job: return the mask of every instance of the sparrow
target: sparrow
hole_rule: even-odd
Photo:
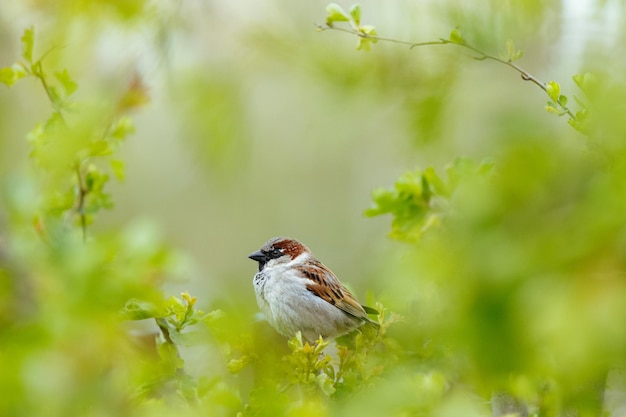
[[[257,302],[270,325],[285,337],[293,337],[299,330],[305,340],[312,343],[320,337],[331,339],[350,332],[366,323],[379,327],[377,323],[368,318],[368,314],[379,314],[375,309],[361,305],[350,291],[348,291],[331,270],[315,258],[309,248],[294,239],[283,237],[271,238],[259,251],[251,253],[248,257],[258,263],[258,271],[254,276],[253,281]]]

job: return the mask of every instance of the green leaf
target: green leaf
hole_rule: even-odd
[[[368,217],[372,217],[388,213],[392,211],[396,202],[396,192],[392,190],[388,190],[383,188],[377,188],[372,191],[372,199],[376,205],[376,207],[373,207],[366,210],[364,214]]]
[[[100,172],[95,165],[90,165],[87,172],[84,176],[84,186],[87,193],[87,201],[85,205],[85,213],[92,214],[96,213],[102,209],[107,209],[113,207],[113,202],[110,195],[104,191],[105,186],[109,179],[109,175],[105,173]]]
[[[334,382],[327,374],[322,372],[316,376],[316,381],[319,387],[325,395],[329,396],[335,393],[336,390],[334,386]]]
[[[48,92],[50,96],[50,99],[53,105],[55,105],[60,104],[61,98],[60,100],[60,95],[58,89],[54,86],[50,86],[49,84],[48,88]]]
[[[159,308],[154,304],[150,302],[134,299],[128,301],[124,307],[120,312],[123,318],[127,320],[141,320],[145,319],[158,317],[160,314]]]
[[[480,175],[490,175],[494,173],[495,171],[495,164],[492,160],[486,159],[482,161],[481,162],[476,172]]]
[[[301,331],[297,331],[294,337],[288,340],[288,346],[292,352],[294,352],[300,349],[302,349],[303,345],[302,334],[301,336]]]
[[[558,99],[558,104],[565,108],[566,107],[568,102],[568,98],[564,95],[560,95]]]
[[[364,38],[359,38],[356,49],[360,51],[364,51],[369,52],[371,49],[371,40]]]
[[[509,59],[516,53],[514,52],[516,52],[514,43],[512,39],[508,39],[506,43],[507,52]]]
[[[334,3],[330,3],[326,8],[327,13],[326,24],[329,26],[331,26],[336,22],[350,21],[350,16],[346,13],[342,7]]]
[[[38,77],[45,77],[46,75],[43,70],[43,68],[41,60],[39,60],[31,65],[30,72],[31,70],[32,74]]]
[[[424,190],[423,185],[422,179],[422,175],[421,171],[417,170],[404,173],[396,180],[395,187],[399,193],[403,193],[403,192],[417,196],[422,196]]]
[[[569,119],[568,122],[571,126],[581,133],[586,134],[586,128],[585,130],[587,119],[589,115],[588,110],[584,109],[586,110],[581,110],[576,112],[574,119]]]
[[[448,196],[449,192],[448,188],[444,182],[441,178],[436,172],[433,167],[428,167],[424,172],[424,178],[429,184],[433,189],[436,194],[444,196]]]
[[[350,11],[350,15],[352,18],[357,27],[360,26],[361,19],[362,13],[362,9],[360,4],[355,4],[351,7]]]
[[[123,140],[127,135],[134,133],[135,129],[131,117],[124,116],[115,122],[110,130],[110,136],[115,139],[119,140]]]
[[[585,76],[582,74],[577,74],[573,76],[572,79],[576,85],[577,87],[582,89],[583,83],[584,78],[585,80]]]
[[[553,81],[549,81],[546,86],[546,90],[548,95],[555,103],[559,101],[558,100],[560,95],[560,86],[557,82]]]
[[[22,56],[28,63],[32,63],[33,52],[34,48],[34,27],[32,26],[25,30],[21,38],[22,48]]]
[[[125,165],[123,161],[114,159],[110,161],[110,166],[114,175],[119,181],[123,181],[125,178]]]
[[[517,60],[522,57],[523,53],[521,50],[517,50],[513,41],[513,40],[509,39],[506,43],[507,55],[507,60],[510,62]]]
[[[86,155],[80,155],[84,157],[103,156],[107,156],[113,154],[114,150],[110,143],[106,141],[102,140],[98,140],[91,142],[89,146],[85,151]]]
[[[247,365],[250,361],[250,360],[249,356],[245,355],[241,357],[236,359],[232,359],[228,362],[227,367],[227,368],[232,374],[236,374],[242,371]]]
[[[62,71],[55,73],[55,76],[62,86],[65,92],[65,96],[67,97],[73,94],[78,88],[78,84],[72,80],[66,68]]]
[[[8,86],[12,86],[15,82],[15,77],[13,68],[9,67],[2,67],[4,68],[0,68],[0,82]]]
[[[0,68],[0,82],[10,87],[11,86],[20,79],[27,75],[26,71],[20,64],[15,64],[11,67],[6,67]]]
[[[465,44],[465,40],[463,38],[459,29],[455,29],[451,31],[449,40],[453,43],[462,45]]]
[[[585,76],[587,74],[577,74],[572,77],[572,78],[578,88],[583,89],[583,87]]]
[[[593,95],[597,90],[596,90],[598,83],[596,77],[588,72],[583,74],[577,74],[572,77],[574,81],[580,90],[584,92],[588,97]]]
[[[547,110],[550,114],[551,113],[559,115],[562,113],[561,110],[558,109],[553,102],[548,102],[546,106],[545,105],[546,112]]]
[[[379,41],[374,37],[378,35],[377,34],[375,27],[370,25],[366,25],[359,27],[359,31],[366,36],[360,36],[357,46],[357,50],[371,51],[371,43],[376,43]]]
[[[186,311],[186,306],[184,302],[180,299],[174,296],[172,296],[167,299],[166,304],[168,311],[170,311],[170,314],[174,314]]]
[[[375,27],[371,25],[364,25],[360,27],[359,26],[359,31],[364,34],[364,35],[373,37],[377,36],[377,33]],[[377,39],[372,39],[372,42],[377,42]]]

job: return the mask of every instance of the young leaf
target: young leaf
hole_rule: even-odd
[[[465,43],[465,41],[462,36],[460,31],[457,29],[455,29],[451,31],[450,36],[450,42],[457,44],[461,44],[461,45]]]
[[[123,161],[115,159],[114,159],[110,161],[110,163],[111,169],[114,175],[117,179],[117,180],[122,181],[125,179],[125,165]]]
[[[120,314],[124,319],[131,320],[142,320],[150,318],[158,317],[162,313],[158,307],[154,304],[150,302],[145,301],[136,299],[130,299],[126,304],[122,310],[121,309]]]
[[[8,86],[12,86],[13,85],[15,81],[15,77],[13,68],[9,67],[2,67],[4,68],[0,68],[0,82]]]
[[[317,375],[316,380],[317,384],[323,393],[328,396],[334,394],[336,390],[334,386],[334,382],[327,374],[322,372]]]
[[[20,79],[26,76],[26,72],[22,66],[18,64],[14,64],[12,67],[8,67],[0,68],[0,82],[10,87],[11,86]]]
[[[327,14],[326,23],[328,26],[332,26],[334,22],[350,21],[350,16],[344,11],[342,7],[334,3],[330,3],[326,8]]]
[[[560,110],[556,108],[555,104],[552,102],[548,102],[546,106],[545,107],[546,111],[547,111],[554,114],[561,115],[561,111]]]
[[[372,43],[377,43],[378,39],[374,38],[377,34],[376,30],[375,30],[374,26],[368,25],[360,26],[358,30],[366,36],[359,36],[359,41],[357,45],[357,50],[370,51]]]
[[[515,47],[513,40],[509,39],[508,39],[506,43],[507,51],[507,55],[509,60],[511,60],[511,58],[515,53],[516,52]]]
[[[112,124],[110,131],[110,137],[118,140],[122,140],[128,135],[134,133],[135,129],[133,124],[132,119],[126,116],[124,116]]]
[[[22,46],[22,56],[28,63],[32,63],[32,59],[34,47],[34,27],[32,26],[25,30],[21,38]]]
[[[250,362],[250,358],[248,355],[244,355],[241,357],[236,359],[232,359],[228,362],[227,367],[228,370],[233,374],[237,374],[243,370],[248,364]]]
[[[588,97],[596,92],[597,80],[592,74],[587,72],[583,74],[578,74],[573,77],[574,81],[580,90],[584,92]]]
[[[58,89],[54,86],[48,86],[48,92],[50,96],[50,99],[54,107],[57,108],[56,106],[61,103],[60,102],[60,97]]]
[[[584,74],[575,74],[572,78],[578,88],[582,90],[583,86],[584,78]]]
[[[350,11],[350,15],[352,18],[357,27],[360,26],[361,19],[362,13],[362,9],[360,4],[355,4],[351,7]]]
[[[566,107],[568,102],[568,98],[564,95],[560,95],[558,99],[558,104],[565,108]]]
[[[517,50],[515,47],[513,40],[509,39],[506,43],[507,53],[507,60],[510,62],[517,60],[522,57],[523,53],[521,50]]]
[[[553,81],[549,81],[546,86],[546,90],[548,95],[554,102],[558,102],[558,101],[560,94],[560,86],[557,82]]]
[[[73,94],[77,90],[78,84],[72,80],[66,68],[62,71],[55,73],[55,76],[60,83],[63,88],[65,92],[65,96],[67,97]]]
[[[449,192],[448,188],[444,182],[439,175],[438,175],[433,167],[428,167],[424,172],[424,178],[429,184],[433,189],[436,194],[444,196],[449,196]]]

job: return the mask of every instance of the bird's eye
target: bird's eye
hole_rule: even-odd
[[[272,249],[270,252],[270,256],[273,258],[277,258],[283,255],[283,250],[281,249]]]

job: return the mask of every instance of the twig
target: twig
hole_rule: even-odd
[[[80,216],[81,226],[82,232],[83,242],[86,242],[87,236],[87,230],[86,217],[84,208],[86,197],[89,191],[85,186],[83,180],[81,170],[80,163],[76,163],[75,170],[77,178],[78,184],[78,198],[75,209],[76,213]]]
[[[436,45],[448,43],[448,41],[441,40],[439,41],[431,41],[427,42],[419,43],[410,42],[396,39],[376,36],[372,36],[357,30],[353,29],[348,29],[332,26],[317,24],[316,23],[316,27],[321,31],[329,30],[333,30],[356,35],[363,38],[383,41],[410,46],[411,50],[415,46]]]
[[[58,102],[54,97],[51,92],[50,88],[43,73],[42,65],[41,60],[37,64],[33,64],[39,66],[39,69],[36,71],[29,71],[32,75],[39,79],[44,89],[49,100],[59,117],[65,126],[66,124],[65,119],[61,111],[61,108]]]
[[[178,352],[178,350],[175,344],[171,338],[168,325],[167,324],[164,319],[160,318],[156,318],[155,320],[164,338],[166,343],[173,345],[176,349]]]
[[[442,45],[451,44],[466,48],[480,55],[473,59],[480,60],[492,60],[508,66],[518,72],[524,81],[529,81],[536,85],[547,93],[547,89],[546,84],[510,60],[505,60],[484,52],[464,42],[453,42],[446,39],[442,39],[435,41],[420,42],[418,43],[383,37],[373,36],[353,28],[349,29],[326,25],[316,24],[319,31],[332,30],[353,34],[360,37],[377,41],[384,41],[398,44],[407,45],[412,49],[419,46]],[[564,112],[574,121],[575,116],[569,108],[561,106]]]

